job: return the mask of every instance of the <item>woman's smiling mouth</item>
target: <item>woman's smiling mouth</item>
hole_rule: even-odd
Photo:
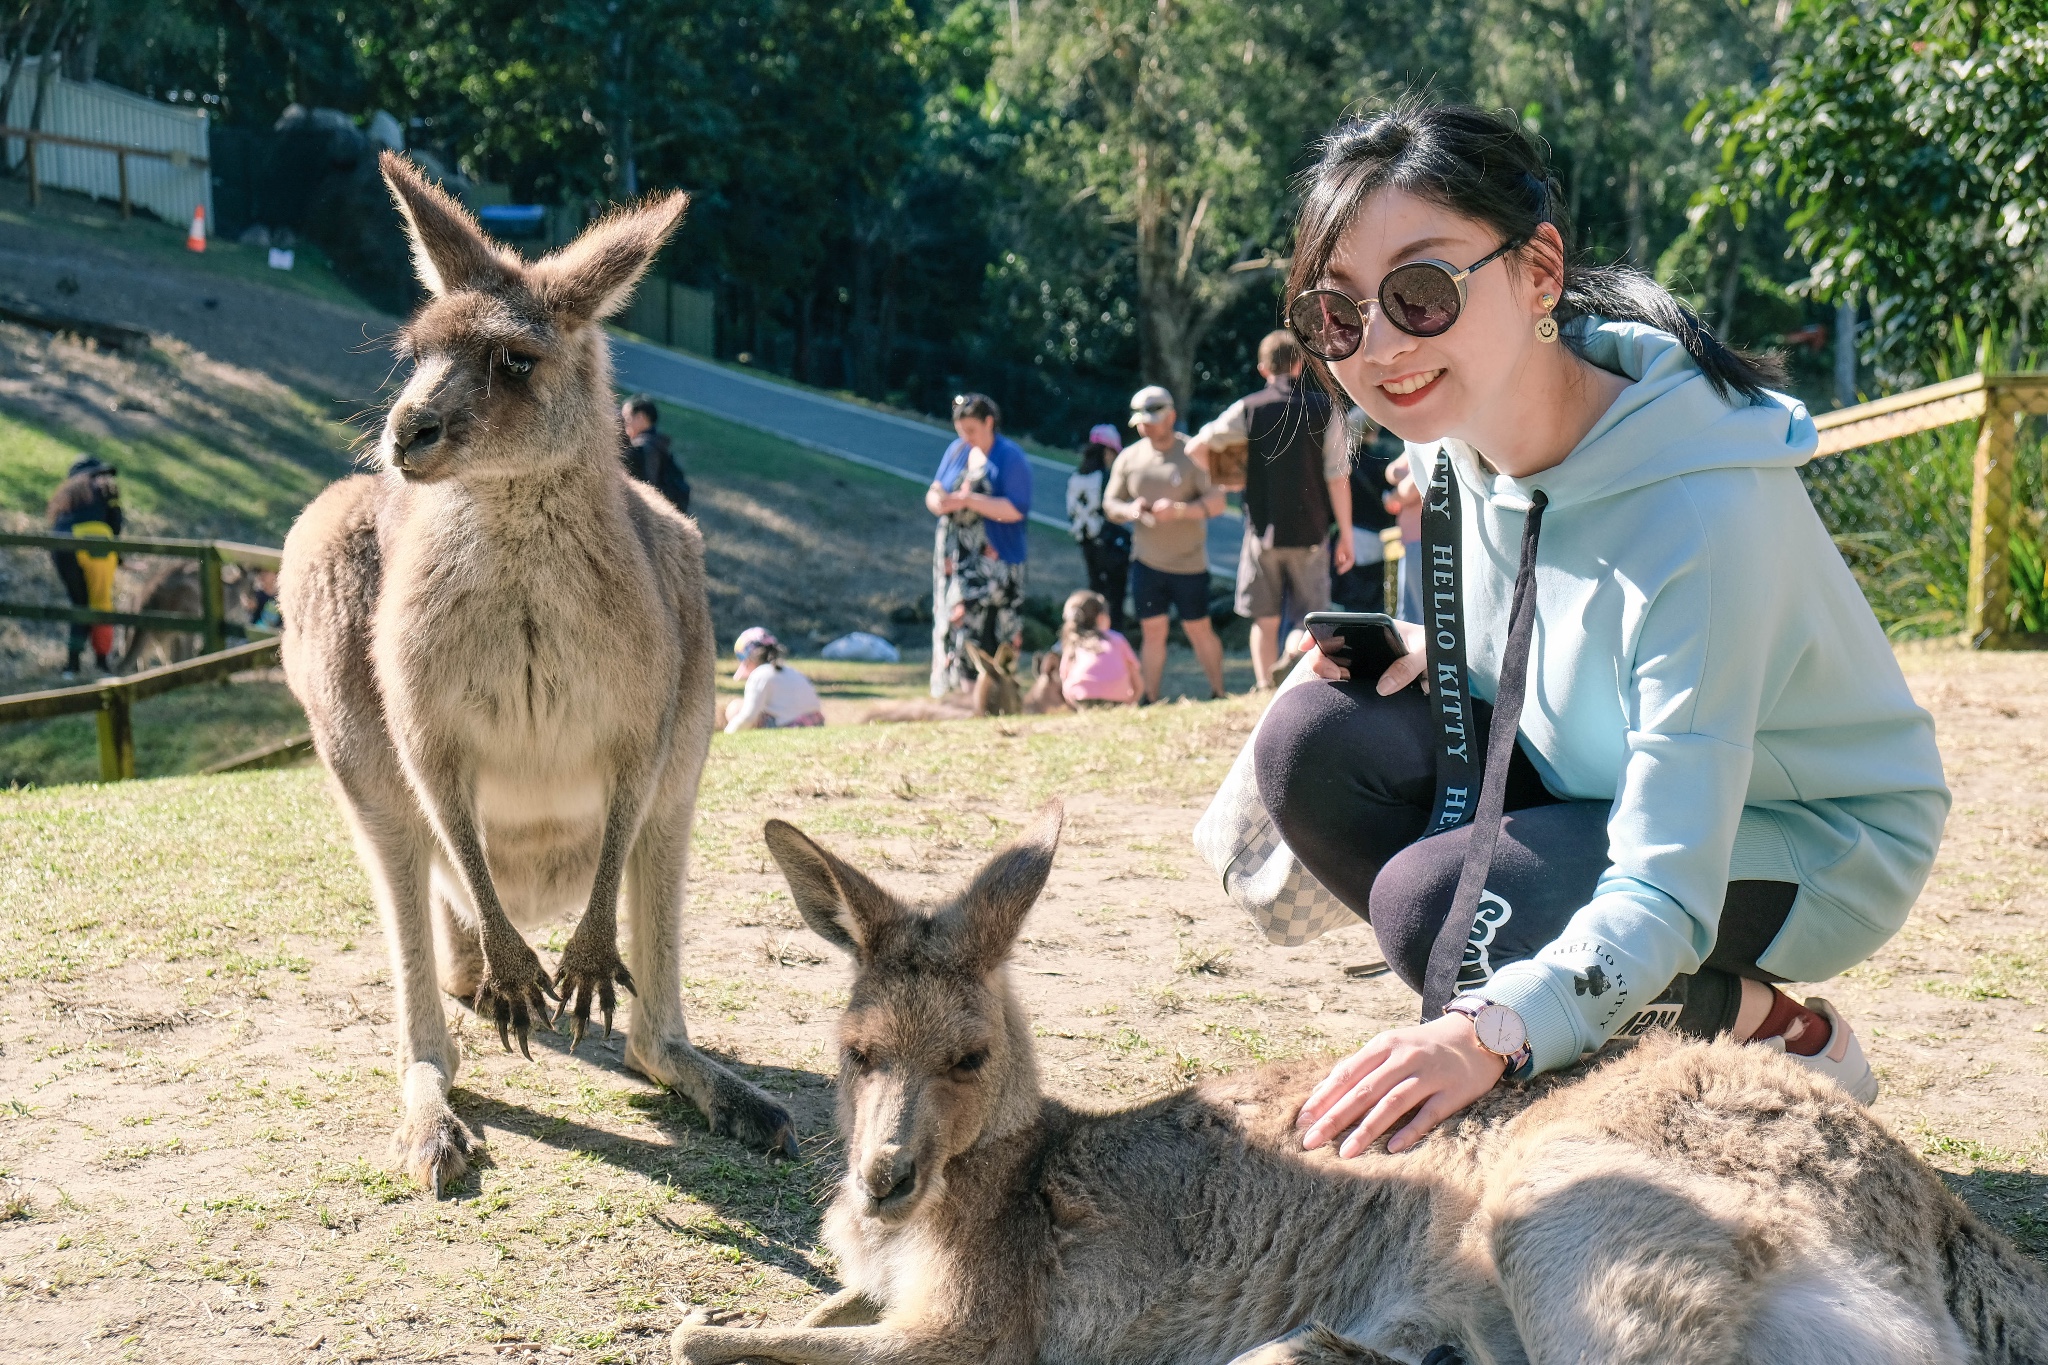
[[[1398,403],[1409,403],[1421,400],[1420,396],[1432,387],[1445,371],[1440,368],[1404,376],[1395,380],[1384,382],[1379,386],[1388,398]]]

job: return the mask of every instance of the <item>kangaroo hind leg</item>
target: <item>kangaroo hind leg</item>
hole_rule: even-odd
[[[730,1135],[751,1147],[796,1158],[799,1154],[793,1121],[784,1106],[695,1048],[689,1039],[681,997],[682,923],[687,842],[692,812],[688,797],[656,803],[643,825],[626,862],[623,891],[628,928],[627,961],[636,992],[623,1056],[628,1066],[689,1099],[704,1116],[713,1134]]]
[[[1542,1145],[1496,1188],[1485,1206],[1492,1250],[1515,1326],[1532,1365],[1730,1365],[1749,1359],[1743,1338],[1772,1255],[1744,1223],[1741,1192],[1618,1143],[1570,1138]]]

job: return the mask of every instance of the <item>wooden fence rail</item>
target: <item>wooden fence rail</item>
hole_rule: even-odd
[[[1977,373],[1823,415],[1815,420],[1820,433],[1818,456],[1833,455],[1965,421],[1978,421],[1978,437],[1974,454],[1965,637],[1972,648],[2003,649],[2027,647],[2036,642],[2012,629],[2010,539],[2020,509],[2014,495],[2018,419],[2025,415],[2048,416],[2048,374]]]
[[[124,537],[80,537],[60,534],[0,532],[0,546],[74,550],[97,554],[109,552],[187,558],[200,561],[202,611],[198,616],[141,612],[128,613],[43,604],[26,604],[0,601],[0,616],[183,631],[202,635],[207,654],[226,648],[225,598],[221,569],[226,563],[271,570],[281,568],[281,550],[230,541]]]
[[[121,217],[126,220],[132,216],[132,203],[129,190],[128,159],[136,156],[164,160],[180,170],[189,167],[206,168],[208,159],[179,149],[163,150],[103,142],[23,128],[0,126],[0,138],[24,141],[31,207],[40,206],[41,188],[37,167],[36,146],[41,143],[105,152],[116,156]]]
[[[281,642],[276,639],[254,641],[180,663],[121,678],[112,678],[85,685],[0,698],[0,724],[46,719],[70,714],[97,713],[102,781],[130,780],[135,774],[131,705],[142,699],[247,670],[277,664]]]

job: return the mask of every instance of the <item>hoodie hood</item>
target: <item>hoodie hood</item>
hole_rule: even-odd
[[[1645,324],[1588,319],[1578,324],[1575,346],[1590,363],[1633,380],[1561,464],[1525,480],[1487,473],[1463,442],[1445,441],[1463,475],[1462,482],[1508,508],[1525,509],[1534,490],[1543,490],[1554,508],[1592,502],[1674,477],[1720,468],[1796,468],[1814,457],[1818,432],[1804,403],[1772,391],[1753,401],[1734,393],[1723,399],[1676,337]]]

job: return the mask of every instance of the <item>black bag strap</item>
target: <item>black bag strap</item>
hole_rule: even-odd
[[[1508,772],[1515,747],[1525,693],[1536,606],[1534,572],[1542,518],[1549,499],[1541,490],[1535,492],[1525,520],[1509,620],[1476,807],[1469,810],[1472,830],[1450,911],[1434,942],[1425,973],[1422,1018],[1425,1022],[1439,1016],[1455,995],[1458,976],[1500,832]],[[1448,586],[1456,626],[1462,627],[1462,611],[1455,602],[1461,594],[1455,570],[1457,493],[1447,451],[1440,453],[1425,520],[1426,541],[1430,539],[1427,519],[1436,502],[1439,482],[1445,485],[1447,508],[1452,518],[1453,569]],[[1429,832],[1439,832],[1439,821],[1451,814],[1443,804],[1445,751],[1439,751],[1439,806]],[[1464,694],[1462,629],[1453,635],[1459,667],[1454,679]],[[1434,671],[1437,636],[1432,635],[1432,688],[1439,685]],[[1459,697],[1459,708],[1470,713],[1469,694]],[[1461,779],[1469,782],[1470,760],[1466,757]],[[1441,827],[1452,828],[1465,821],[1458,818]],[[1463,729],[1470,733],[1469,713]]]

